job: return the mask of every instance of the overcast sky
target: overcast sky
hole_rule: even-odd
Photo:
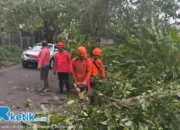
[[[173,23],[175,23],[175,19],[171,18],[170,18],[169,22],[172,24]],[[180,14],[180,10],[179,10],[175,13]],[[177,22],[180,22],[180,19],[176,19]],[[180,6],[180,2],[178,2],[179,7]]]

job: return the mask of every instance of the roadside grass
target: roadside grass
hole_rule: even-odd
[[[21,57],[21,53],[22,55],[23,50],[17,46],[0,46],[0,67],[5,67],[13,63],[20,63]]]

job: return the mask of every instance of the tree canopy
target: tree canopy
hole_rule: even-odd
[[[167,22],[170,17],[176,18],[180,16],[176,12],[179,8],[176,0],[158,0],[160,1],[154,0],[112,0],[114,1],[106,0],[73,0],[75,1],[67,0],[12,0],[1,0],[0,6],[2,6],[1,15],[3,22],[3,28],[8,31],[20,31],[20,29],[32,33],[38,29],[36,28],[42,28],[44,32],[46,39],[50,42],[56,39],[57,35],[65,30],[72,31],[72,26],[78,30],[83,35],[88,35],[92,37],[92,43],[96,44],[100,39],[102,37],[113,37],[119,35],[126,35],[128,30],[136,23],[141,24],[146,24],[153,23],[157,24],[160,22]],[[19,27],[21,24],[21,28]]]

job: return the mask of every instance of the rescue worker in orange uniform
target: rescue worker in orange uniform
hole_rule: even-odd
[[[55,75],[57,72],[58,76],[60,90],[59,93],[62,94],[63,92],[63,87],[64,83],[66,85],[67,93],[68,95],[70,92],[70,87],[69,78],[69,74],[71,71],[71,57],[69,52],[64,49],[65,48],[65,44],[62,42],[58,42],[57,46],[56,47],[58,48],[58,52],[55,54],[54,61],[54,66],[53,70]]]
[[[100,57],[102,52],[100,48],[95,48],[92,53],[93,53],[92,59],[91,57],[90,59],[92,68],[91,81],[91,86],[93,86],[93,82],[94,78],[98,78],[99,74],[100,71],[101,75],[101,76],[105,83],[106,81],[105,74],[105,70],[103,66],[103,62],[98,58]]]
[[[87,52],[85,47],[84,46],[80,46],[79,48],[78,46],[77,52],[78,56],[74,58],[73,57],[72,64],[72,72],[74,80],[77,85],[81,84],[83,85],[87,85],[87,89],[86,90],[88,94],[91,91],[90,84],[91,69],[91,65],[90,62],[87,57]],[[87,99],[90,100],[90,98]]]

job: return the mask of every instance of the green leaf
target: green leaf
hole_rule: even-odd
[[[131,121],[129,121],[125,123],[125,126],[132,126],[133,122]]]
[[[73,100],[71,100],[66,103],[69,105],[70,105],[74,103],[76,101]]]
[[[72,126],[68,126],[67,130],[71,130],[75,127]]]
[[[104,122],[99,122],[104,125],[108,125],[108,121],[102,121]]]
[[[146,124],[139,123],[139,130],[148,130],[148,126],[144,125]]]
[[[48,110],[42,103],[41,106],[40,106],[43,114],[45,114],[49,111]]]
[[[129,119],[125,118],[120,120],[123,122],[129,121],[127,120]]]
[[[123,128],[123,130],[128,130],[128,128]]]
[[[37,124],[33,124],[32,126],[32,130],[38,130],[38,128]]]

